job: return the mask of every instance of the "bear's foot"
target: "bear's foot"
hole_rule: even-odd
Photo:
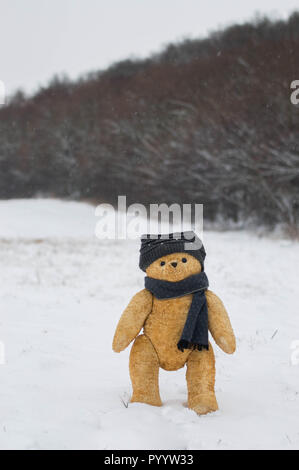
[[[159,392],[158,376],[159,372],[159,363],[157,354],[149,339],[144,335],[140,335],[136,339],[131,350],[130,357],[130,373],[133,389],[133,394],[130,402],[136,402],[145,403],[154,406],[162,406],[162,404]]]
[[[200,351],[196,350],[192,351],[188,359],[186,376],[188,389],[188,407],[193,410],[199,415],[203,415],[217,410],[218,406],[214,390],[215,378],[215,360],[212,346],[209,342],[209,349]]]
[[[143,403],[153,406],[162,406],[162,402],[159,396],[153,397],[155,396],[150,396],[148,393],[147,395],[138,393],[133,393],[132,397],[130,401],[132,403],[136,402]]]
[[[208,413],[217,411],[218,409],[218,405],[215,393],[210,391],[210,392],[203,393],[199,395],[195,398],[195,397],[191,400],[188,401],[188,407],[193,410],[199,415],[203,415]]]

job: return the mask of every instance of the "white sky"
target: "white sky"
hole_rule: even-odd
[[[72,79],[85,72],[103,68],[115,61],[131,57],[143,57],[157,51],[167,43],[187,37],[202,37],[218,27],[251,19],[257,12],[270,14],[276,17],[286,17],[291,12],[299,8],[299,0],[110,0],[0,0],[0,79],[5,83],[8,94],[21,87],[28,92],[34,91],[39,85],[44,84],[56,73],[67,73]]]

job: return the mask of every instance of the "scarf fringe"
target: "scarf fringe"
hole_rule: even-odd
[[[182,352],[184,352],[184,349],[189,349],[201,351],[201,350],[206,349],[204,350],[209,350],[209,346],[207,345],[200,344],[194,343],[184,340],[180,340],[177,345],[178,349]]]

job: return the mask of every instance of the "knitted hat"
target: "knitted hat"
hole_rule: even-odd
[[[186,232],[182,232],[165,235],[166,234],[152,235],[148,234],[141,237],[141,242],[139,266],[143,271],[146,271],[147,267],[159,258],[172,253],[184,252],[190,254],[200,261],[203,271],[204,269],[204,261],[206,254],[204,247],[201,241],[193,231]]]

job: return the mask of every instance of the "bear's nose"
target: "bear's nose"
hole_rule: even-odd
[[[177,265],[177,262],[173,262],[170,264],[174,267],[178,266]]]

